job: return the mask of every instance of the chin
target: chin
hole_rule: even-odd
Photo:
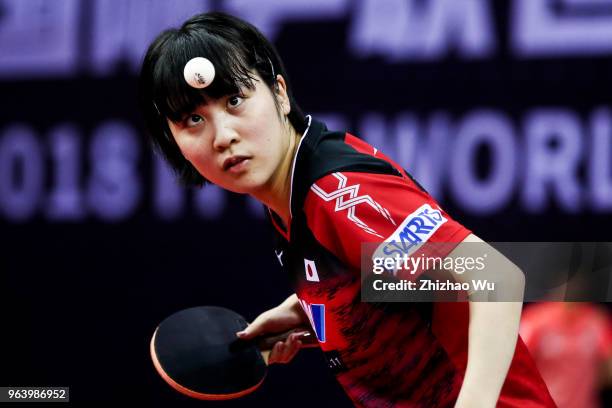
[[[225,186],[221,186],[225,189],[232,192],[240,194],[251,194],[262,189],[265,185],[265,183],[255,179],[252,177],[245,177],[242,181],[242,179]]]
[[[247,194],[249,193],[249,189],[247,186],[232,184],[230,185],[221,185],[220,187],[228,191],[239,194]]]

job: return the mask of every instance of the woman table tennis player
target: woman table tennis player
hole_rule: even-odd
[[[347,133],[330,131],[315,118],[304,115],[294,99],[282,61],[269,41],[252,25],[221,12],[193,16],[179,28],[164,31],[150,45],[140,73],[140,105],[151,141],[185,184],[201,186],[210,182],[233,192],[251,195],[263,204],[278,237],[276,255],[293,282],[295,293],[275,308],[262,313],[238,336],[246,339],[269,333],[276,333],[310,323],[316,331],[320,346],[342,387],[357,407],[551,407],[555,405],[518,333],[521,302],[494,302],[432,303],[416,308],[414,303],[382,304],[361,302],[361,242],[384,242],[410,223],[421,222],[413,235],[415,242],[450,243],[446,256],[469,256],[472,246],[464,243],[482,241],[443,211],[409,174],[374,147]],[[492,248],[489,253],[497,257],[498,284],[514,286],[522,293],[525,278],[517,267]],[[288,363],[299,349],[301,343],[293,338],[275,344],[269,362]],[[467,271],[457,279],[472,279]],[[326,89],[316,89],[324,99]]]

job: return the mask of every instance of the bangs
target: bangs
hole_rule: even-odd
[[[281,75],[287,83],[286,91],[291,109],[286,118],[299,134],[305,132],[307,123],[301,110],[293,98],[283,63],[273,45],[250,23],[222,12],[209,12],[192,16],[179,28],[173,28],[162,32],[151,42],[144,56],[138,80],[138,102],[144,121],[145,132],[153,149],[160,153],[185,186],[201,186],[208,182],[200,172],[184,156],[172,133],[168,121],[180,122],[200,105],[255,89],[256,81],[260,81],[272,94],[277,105],[277,75]],[[209,59],[215,68],[215,77],[208,87],[201,89],[192,88],[185,80],[183,74],[186,63],[197,56]],[[281,115],[278,104],[277,113]]]
[[[240,93],[243,88],[254,89],[254,82],[253,69],[256,61],[251,62],[247,60],[248,51],[239,44],[232,43],[221,37],[209,32],[199,32],[179,30],[169,30],[165,41],[161,41],[160,45],[164,50],[155,64],[152,74],[152,82],[153,99],[160,114],[174,122],[178,122],[186,115],[194,111],[197,106],[209,100]],[[213,82],[207,87],[203,89],[197,89],[192,87],[185,81],[183,72],[186,63],[196,57],[204,57],[210,60],[215,68],[215,76]]]

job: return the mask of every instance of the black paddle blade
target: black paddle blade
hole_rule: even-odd
[[[255,344],[237,341],[236,332],[245,328],[248,324],[243,317],[228,309],[211,306],[202,306],[182,310],[168,317],[158,326],[151,341],[151,355],[155,366],[162,378],[178,391],[193,398],[209,400],[218,400],[238,398],[255,390],[262,382],[266,374],[267,368],[261,353]]]

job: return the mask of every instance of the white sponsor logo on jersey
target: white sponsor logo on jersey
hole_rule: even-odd
[[[416,251],[424,242],[428,241],[441,226],[448,221],[442,214],[441,209],[435,209],[428,204],[424,204],[415,211],[406,217],[396,230],[376,249],[373,258],[383,258],[410,255]]]

